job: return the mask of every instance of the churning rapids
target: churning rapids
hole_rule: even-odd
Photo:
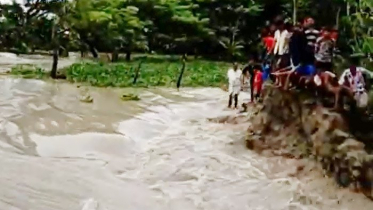
[[[206,119],[237,113],[225,110],[227,96],[222,90],[210,88],[173,90],[160,88],[139,90],[127,90],[90,88],[91,95],[95,100],[93,104],[81,103],[78,98],[80,88],[68,83],[0,77],[0,210],[185,210],[248,210],[323,209],[328,210],[339,209],[373,209],[373,203],[361,195],[337,188],[332,180],[323,177],[314,169],[301,176],[292,176],[300,161],[277,158],[266,158],[245,149],[245,133],[247,125],[220,124],[211,122]],[[142,100],[138,102],[122,102],[119,96],[125,91],[136,91]],[[15,63],[23,58],[6,54],[0,56],[0,67],[9,66],[13,58]],[[26,58],[36,63],[43,59]],[[242,95],[241,101],[247,96]],[[48,58],[43,58],[46,64]]]

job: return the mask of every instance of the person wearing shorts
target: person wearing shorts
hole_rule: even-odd
[[[314,65],[310,64],[305,64],[307,65],[302,65],[300,66],[296,69],[297,73],[301,76],[305,76],[310,77],[316,74],[316,69]]]

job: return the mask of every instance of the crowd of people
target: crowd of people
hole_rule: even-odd
[[[344,71],[338,79],[337,75],[333,68],[333,59],[338,37],[338,32],[335,28],[327,27],[316,29],[314,19],[309,17],[304,19],[303,23],[291,24],[280,17],[275,19],[272,23],[262,30],[263,54],[257,59],[250,59],[248,63],[241,71],[237,63],[228,71],[229,85],[229,102],[228,107],[231,107],[234,100],[234,107],[237,108],[238,102],[238,96],[241,91],[250,91],[251,97],[251,102],[255,102],[259,100],[262,92],[264,82],[268,81],[272,81],[277,87],[285,89],[296,88],[301,88],[313,91],[318,96],[329,93],[334,94],[335,98],[334,108],[338,107],[343,96],[350,96],[361,107],[367,106],[366,76],[370,77],[372,73],[364,68],[358,66],[358,62],[352,58],[350,67]]]

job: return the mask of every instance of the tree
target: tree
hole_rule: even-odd
[[[351,51],[371,52],[371,14],[372,2],[367,0],[292,0],[154,0],[72,0],[68,2],[61,0],[28,0],[25,5],[14,3],[6,5],[0,5],[1,12],[0,25],[0,48],[19,53],[25,53],[32,52],[36,49],[49,50],[54,49],[58,40],[59,56],[65,54],[69,48],[81,50],[82,57],[88,49],[96,59],[99,51],[112,53],[112,61],[118,61],[120,53],[124,53],[129,61],[133,52],[152,52],[176,54],[192,54],[217,59],[245,58],[248,53],[255,52],[260,39],[259,33],[263,27],[277,15],[292,17],[294,22],[309,16],[314,17],[317,26],[335,26],[339,28],[339,48],[347,54]],[[54,25],[59,32],[52,41],[51,33]],[[52,13],[57,17],[59,22],[55,24],[55,19],[50,18]],[[71,32],[67,35],[63,35],[66,30]],[[65,9],[63,13],[61,8]]]

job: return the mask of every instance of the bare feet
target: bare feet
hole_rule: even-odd
[[[341,111],[341,109],[338,105],[337,107],[330,108],[330,111],[335,111],[336,112]]]

